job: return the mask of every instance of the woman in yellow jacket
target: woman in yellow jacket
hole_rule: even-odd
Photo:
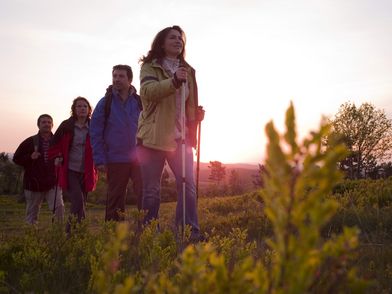
[[[178,197],[176,212],[176,225],[180,226],[183,222],[182,208],[183,204],[182,187],[181,122],[180,118],[181,102],[181,84],[185,82],[186,88],[186,151],[185,162],[186,172],[185,176],[186,186],[185,224],[191,226],[191,240],[197,241],[202,239],[198,221],[196,192],[193,173],[193,152],[192,148],[196,146],[196,131],[198,122],[204,118],[204,112],[198,105],[197,87],[194,70],[185,60],[185,35],[181,28],[177,26],[165,28],[157,34],[147,55],[140,58],[142,63],[140,76],[141,84],[140,94],[143,106],[143,110],[139,118],[137,137],[138,141],[137,152],[141,167],[143,182],[143,209],[147,211],[144,223],[148,223],[153,219],[157,219],[160,205],[160,181],[165,162],[167,161],[175,176],[177,185]]]

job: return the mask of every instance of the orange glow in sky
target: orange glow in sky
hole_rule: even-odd
[[[0,101],[3,107],[0,119],[0,151],[14,152],[20,142],[37,131],[36,118],[43,113],[50,113],[55,119],[55,130],[60,122],[68,117],[72,100],[78,96],[87,97],[94,106],[102,96],[111,81],[111,69],[114,64],[130,64],[134,71],[134,86],[139,89],[139,58],[146,54],[156,33],[164,27],[179,24],[187,35],[187,61],[196,68],[200,96],[199,100],[207,112],[202,125],[201,161],[217,160],[226,163],[258,163],[262,161],[265,146],[264,125],[272,118],[278,127],[282,128],[284,113],[291,99],[295,105],[298,121],[298,131],[301,135],[318,126],[321,116],[335,114],[342,103],[349,101],[357,103],[370,102],[392,115],[392,54],[392,1],[382,0],[266,1],[246,0],[184,1],[117,1],[91,0],[81,1],[19,0],[1,0],[0,6]]]

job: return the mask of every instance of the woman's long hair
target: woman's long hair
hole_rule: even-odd
[[[88,106],[88,114],[87,119],[90,119],[91,117],[92,112],[92,108],[89,102],[86,98],[79,96],[78,97],[74,99],[71,108],[71,116],[76,119],[77,118],[76,111],[76,103],[79,101],[85,101]]]
[[[164,43],[167,36],[171,30],[175,30],[179,32],[181,34],[183,42],[183,49],[179,56],[180,62],[180,63],[185,64],[185,49],[186,39],[185,34],[179,26],[175,25],[171,27],[167,27],[159,32],[155,37],[152,43],[151,48],[148,53],[147,56],[144,56],[138,61],[142,63],[142,64],[152,62],[153,59],[161,59],[165,57],[165,52],[163,48]]]

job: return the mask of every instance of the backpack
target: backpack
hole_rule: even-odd
[[[113,97],[112,90],[112,85],[111,85],[107,88],[106,93],[104,99],[105,99],[104,112],[104,130],[106,129],[107,121],[111,111],[111,106]],[[134,97],[135,97],[138,104],[138,107],[141,112],[142,110],[142,104],[140,96],[136,93],[136,89],[132,86],[131,85],[130,92],[133,90],[135,91]]]

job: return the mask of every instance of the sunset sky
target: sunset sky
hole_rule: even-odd
[[[318,126],[321,116],[334,114],[342,103],[349,101],[357,103],[370,102],[392,117],[392,0],[300,0],[275,1],[227,0],[140,1],[74,0],[0,0],[0,102],[3,107],[0,119],[0,151],[14,152],[20,142],[37,131],[36,120],[41,113],[48,113],[53,116],[56,128],[62,120],[68,118],[72,99],[84,95],[94,107],[111,81],[111,69],[114,64],[130,64],[134,72],[134,86],[139,89],[139,58],[147,52],[156,33],[165,27],[177,24],[183,28],[187,36],[187,61],[195,67],[199,88],[199,100],[207,112],[202,125],[201,161],[217,160],[227,163],[260,163],[263,158],[265,143],[264,126],[272,118],[281,129],[285,110],[292,99],[296,108],[298,120],[298,130],[301,135]]]

